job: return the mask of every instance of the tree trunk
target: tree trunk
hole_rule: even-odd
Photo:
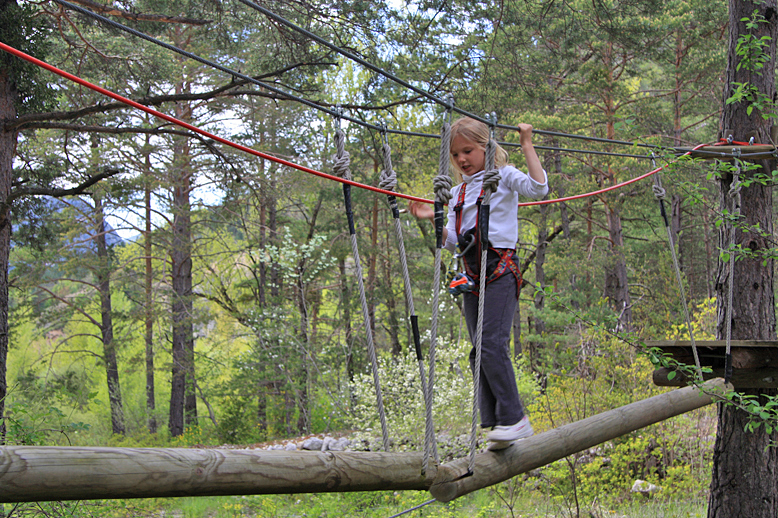
[[[145,341],[146,396],[147,422],[149,433],[155,434],[157,430],[155,394],[154,352],[153,341],[154,307],[153,287],[152,240],[151,173],[152,169],[150,154],[145,154],[145,178],[144,195],[145,217],[144,245],[145,261],[145,306],[144,315],[145,333],[144,337]],[[147,144],[151,140],[147,137]]]
[[[95,213],[97,220],[96,238],[98,262],[97,282],[101,303],[101,333],[103,345],[103,356],[105,365],[112,427],[113,434],[125,435],[125,428],[123,406],[114,338],[110,284],[110,261],[108,254],[103,208],[102,201],[99,194],[92,194],[95,205]]]
[[[394,289],[392,280],[394,273],[393,267],[391,259],[391,254],[387,253],[383,262],[384,267],[385,291],[384,299],[387,311],[388,329],[389,339],[391,346],[391,353],[393,358],[399,358],[402,354],[402,348],[400,340],[400,324],[398,315],[397,300],[394,294]],[[391,250],[392,246],[389,236],[391,232],[385,232],[386,239],[384,250]],[[406,308],[406,317],[409,316],[409,308]],[[409,336],[409,343],[412,343],[413,338]],[[407,330],[411,326],[406,326]]]
[[[620,213],[620,205],[618,201],[605,205],[609,235],[610,251],[606,268],[605,295],[611,302],[613,308],[618,314],[618,319],[620,326],[630,328],[632,322],[631,303],[628,288],[628,280],[626,262],[623,252],[623,234]]]
[[[774,261],[770,258],[765,259],[757,255],[770,248],[773,231],[772,210],[772,187],[754,183],[740,191],[742,220],[735,231],[735,243],[757,254],[755,258],[739,257],[735,264],[733,275],[733,298],[728,299],[729,263],[719,260],[716,287],[718,306],[717,338],[726,339],[726,318],[728,305],[732,304],[731,339],[775,340]],[[778,433],[767,434],[763,425],[754,432],[745,432],[744,427],[749,415],[731,406],[720,405],[718,411],[718,429],[714,452],[714,461],[708,513],[708,518],[726,518],[738,516],[753,518],[775,518],[778,514],[778,449],[767,446],[778,441]],[[729,0],[730,36],[726,84],[749,83],[770,100],[776,98],[774,81],[776,40],[778,36],[775,0],[757,3]],[[747,114],[748,102],[725,103],[733,87],[729,86],[724,94],[724,107],[721,126],[731,132],[737,141],[747,141],[753,135],[756,142],[770,142],[770,120],[763,119],[758,112]],[[765,49],[767,60],[757,74],[740,65],[736,47],[739,37],[748,33],[742,18],[748,19],[756,11],[764,16],[767,23],[760,23],[754,31],[755,38],[769,37],[769,49]],[[720,183],[720,206],[731,210],[734,200],[729,194],[733,176],[725,174]],[[729,248],[733,226],[724,223],[720,228],[720,248]],[[776,167],[775,160],[761,162],[757,171],[767,175]],[[776,389],[747,391],[746,394],[776,395]],[[751,231],[757,225],[764,234]]]
[[[537,238],[537,246],[535,260],[535,279],[536,285],[545,288],[546,279],[545,276],[545,263],[548,234],[547,221],[548,205],[538,205],[539,212],[539,216],[537,220],[538,229]],[[542,338],[546,330],[545,322],[540,313],[544,310],[545,292],[541,291],[536,291],[534,295],[535,322],[535,333],[538,338],[533,348],[538,352],[542,347]]]
[[[9,330],[8,313],[9,304],[8,279],[11,228],[10,219],[10,211],[7,209],[0,214],[0,444],[4,444],[6,435],[5,406],[7,391],[7,383],[6,379],[7,369],[6,365],[8,353],[8,334]],[[15,130],[4,130],[4,124],[0,123],[0,204],[4,204],[10,194],[13,177],[13,161],[16,149],[17,134]],[[0,58],[0,121],[13,121],[17,116],[15,104],[17,93],[15,83],[4,63],[15,58],[5,55]],[[0,0],[0,12],[17,4],[14,0]]]
[[[344,338],[346,350],[346,358],[345,358],[347,378],[349,383],[353,382],[355,373],[355,368],[353,354],[352,333],[350,307],[350,293],[346,270],[346,261],[345,257],[338,258],[339,274],[339,282],[341,286],[341,293],[342,295],[340,300],[342,317],[342,321],[345,328]]]
[[[192,424],[196,418],[196,397],[194,383],[194,361],[192,319],[193,302],[192,295],[191,221],[190,204],[191,170],[188,141],[178,141],[175,146],[175,150],[173,198],[173,233],[171,246],[172,306],[172,351],[173,361],[169,428],[172,437],[183,434],[185,424]],[[184,111],[186,107],[179,104],[176,108],[178,118],[186,119],[190,114]]]

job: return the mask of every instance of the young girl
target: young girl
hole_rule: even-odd
[[[487,257],[487,285],[484,296],[479,404],[482,428],[492,428],[487,434],[490,450],[502,449],[511,445],[515,440],[530,436],[534,433],[519,396],[508,344],[517,300],[520,276],[515,249],[518,238],[517,204],[519,195],[539,199],[548,192],[547,177],[532,143],[532,125],[519,124],[520,140],[527,164],[528,175],[507,164],[508,153],[497,145],[494,163],[501,176],[497,190],[491,195],[489,223],[489,249]],[[481,256],[476,226],[478,210],[476,203],[481,194],[484,171],[486,146],[490,135],[489,126],[471,118],[461,118],[452,125],[450,153],[453,166],[462,177],[462,183],[453,188],[446,227],[443,232],[445,248],[453,252],[458,244],[463,247],[472,239],[477,239],[463,258],[467,272],[479,287]],[[477,291],[464,293],[464,311],[471,342],[475,343],[479,295]],[[430,205],[412,202],[408,208],[417,218],[433,220],[435,211]],[[474,368],[475,348],[470,353],[471,369]]]

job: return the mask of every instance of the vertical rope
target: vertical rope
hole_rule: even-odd
[[[426,473],[428,469],[428,462],[434,448],[434,457],[436,462],[438,461],[433,422],[431,399],[428,394],[431,389],[427,384],[426,376],[421,348],[418,320],[415,310],[404,242],[398,206],[395,196],[387,195],[387,199],[392,212],[397,240],[407,305],[413,334],[414,348],[417,360],[423,397],[425,404],[425,433],[424,452],[422,464],[422,473]],[[397,184],[397,176],[392,166],[390,145],[385,141],[382,147],[384,169],[381,174],[379,185],[384,190],[394,191]],[[386,139],[385,131],[382,138]]]
[[[347,214],[352,248],[355,264],[355,272],[358,282],[369,355],[371,363],[377,402],[382,431],[383,447],[385,451],[389,451],[389,438],[385,412],[379,378],[377,358],[370,323],[370,318],[365,291],[362,271],[353,216],[350,189],[350,185],[343,184],[345,210]],[[337,151],[333,168],[335,173],[345,179],[351,180],[350,165],[350,156],[345,150],[345,134],[339,128],[335,135],[335,140]]]
[[[477,223],[481,239],[481,265],[479,273],[480,284],[478,298],[478,310],[475,347],[475,358],[473,372],[473,400],[469,463],[468,472],[472,473],[474,469],[477,444],[477,434],[479,411],[482,339],[483,333],[484,301],[486,294],[486,277],[488,247],[489,215],[490,199],[492,194],[497,188],[500,178],[499,172],[493,168],[496,149],[496,143],[492,137],[486,145],[485,170],[483,184],[483,198],[479,212],[480,219]]]
[[[681,273],[674,242],[664,203],[666,192],[662,186],[660,177],[661,173],[657,173],[654,177],[654,185],[652,189],[655,196],[658,200],[660,205],[660,211],[664,221],[671,253],[677,282],[679,289],[686,322],[691,342],[692,350],[698,377],[700,382],[704,382],[703,374],[697,350],[689,311],[684,290]],[[656,163],[652,152],[652,163],[656,169]]]
[[[729,226],[731,232],[730,239],[728,283],[726,319],[726,345],[725,368],[725,382],[729,383],[732,375],[731,334],[734,279],[736,232],[736,225],[735,221],[740,218],[741,194],[741,185],[740,178],[741,170],[739,158],[739,149],[735,149],[735,163],[736,167],[733,173],[733,178],[728,195],[733,201],[732,222]]]
[[[435,260],[433,272],[433,294],[430,333],[429,362],[429,378],[427,394],[429,400],[427,406],[431,411],[433,406],[436,358],[436,348],[439,312],[439,299],[441,283],[440,278],[442,261],[443,233],[443,206],[449,202],[452,196],[450,191],[452,183],[449,173],[450,148],[451,132],[450,124],[447,120],[442,126],[438,173],[433,182],[435,195],[434,206],[434,220],[436,237]],[[433,441],[434,448],[433,453],[435,460],[439,461],[436,444],[433,435],[427,438]]]

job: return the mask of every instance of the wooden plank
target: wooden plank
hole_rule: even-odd
[[[435,479],[437,466],[432,461],[425,476],[422,472],[422,453],[350,452],[301,452],[210,449],[4,446],[0,450],[0,503],[63,500],[266,494],[392,490],[427,490]]]
[[[770,341],[738,340],[731,343],[732,364],[734,369],[757,369],[778,366],[778,342]],[[702,365],[715,368],[723,367],[726,355],[726,340],[696,342],[698,356]],[[694,364],[693,350],[690,341],[655,341],[646,344],[659,348],[679,362],[689,364]]]
[[[439,467],[437,477],[430,491],[435,498],[445,503],[463,495],[500,482],[630,432],[712,403],[718,399],[714,394],[731,389],[720,378],[704,383],[705,393],[695,387],[688,387],[676,390],[597,415],[520,441],[500,452],[488,452],[476,455],[473,473],[468,476],[468,459],[459,459]]]
[[[764,368],[760,369],[734,369],[732,375],[731,384],[737,389],[751,389],[778,388],[778,368]],[[673,370],[666,368],[655,369],[652,376],[654,384],[658,386],[671,387],[677,387],[686,386],[688,383],[687,377],[681,373],[676,373],[672,380],[669,377],[669,373]],[[714,368],[711,373],[703,373],[705,379],[712,379],[724,376],[724,368]]]

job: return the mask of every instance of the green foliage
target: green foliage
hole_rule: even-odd
[[[69,443],[71,434],[88,430],[90,426],[81,422],[70,422],[68,416],[55,406],[44,407],[20,403],[16,403],[6,406],[5,416],[7,433],[6,438],[6,444],[17,445],[43,445],[48,444],[52,441],[56,443]]]
[[[50,36],[51,28],[45,24],[45,18],[40,17],[36,7],[26,2],[19,5],[15,2],[4,2],[4,7],[0,12],[0,41],[39,59],[45,59],[51,45]],[[9,71],[17,92],[15,103],[18,115],[51,110],[55,104],[55,91],[47,80],[43,79],[45,72],[36,65],[2,51],[0,55],[0,62],[3,68]]]
[[[384,355],[379,358],[379,377],[390,437],[399,443],[400,448],[419,449],[424,440],[426,411],[419,376],[419,365],[414,353],[410,351],[400,357],[394,358]],[[472,408],[472,379],[467,361],[468,344],[455,345],[438,338],[433,398],[434,420],[438,433],[454,436],[469,432],[471,420],[471,412],[462,410]],[[365,434],[365,439],[371,444],[380,444],[381,431],[376,406],[376,394],[371,372],[363,372],[356,375],[350,387],[353,399],[352,412],[352,426]],[[425,365],[425,373],[430,368]]]
[[[756,8],[750,18],[742,18],[741,21],[746,23],[746,28],[748,32],[740,35],[736,44],[735,52],[741,58],[736,67],[737,71],[743,68],[755,72],[760,75],[765,64],[770,58],[768,53],[772,38],[768,36],[757,37],[753,32],[759,29],[760,24],[767,24],[768,21]]]
[[[702,417],[709,423],[713,423],[711,410],[699,411],[697,416],[678,418],[685,423],[680,426],[673,420],[640,430],[541,469],[541,479],[529,478],[525,485],[540,484],[544,493],[550,494],[560,505],[576,505],[585,507],[596,501],[612,505],[631,500],[630,488],[637,478],[663,487],[657,498],[676,498],[693,488],[704,487],[711,458],[709,439],[695,441],[685,435],[689,425]],[[621,341],[605,333],[593,331],[580,346],[589,353],[578,357],[578,364],[573,371],[562,370],[558,375],[550,376],[544,394],[529,408],[537,431],[558,427],[659,393],[660,389],[650,384],[652,366],[648,359]]]

